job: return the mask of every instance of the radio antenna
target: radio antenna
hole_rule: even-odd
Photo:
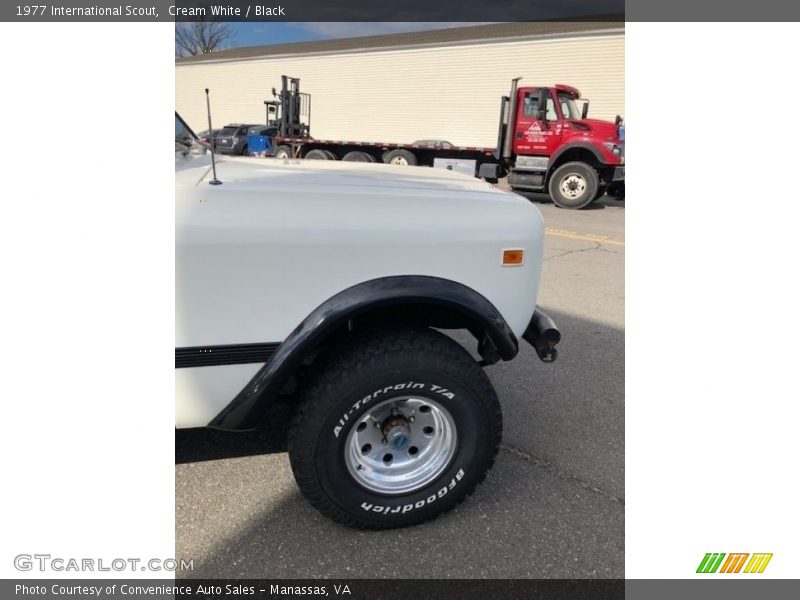
[[[223,183],[217,179],[215,163],[215,152],[214,154],[215,138],[212,126],[211,114],[210,110],[209,89],[205,87],[205,91],[207,103],[207,110],[209,133],[211,141],[211,153],[212,165],[213,179],[208,183],[211,185],[219,185]]]

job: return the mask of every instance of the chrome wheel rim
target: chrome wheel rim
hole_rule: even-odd
[[[409,164],[407,159],[405,157],[401,156],[396,156],[391,159],[389,164],[396,165],[401,165],[406,166]]]
[[[571,199],[576,199],[580,197],[585,193],[587,185],[584,177],[577,173],[570,173],[561,179],[559,187],[561,193],[564,196]]]
[[[374,492],[390,495],[407,494],[421,489],[437,478],[449,465],[455,453],[457,440],[455,423],[449,411],[436,401],[418,396],[404,396],[383,401],[373,406],[352,426],[345,443],[345,462],[351,475],[357,483]]]

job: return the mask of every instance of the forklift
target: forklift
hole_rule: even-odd
[[[282,87],[279,93],[273,86],[272,93],[275,100],[264,101],[267,111],[267,125],[278,127],[277,136],[284,138],[310,138],[311,95],[299,91],[300,79],[282,75]]]

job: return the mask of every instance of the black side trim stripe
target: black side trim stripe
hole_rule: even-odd
[[[254,344],[240,344],[196,347],[175,348],[175,368],[184,368],[256,363],[266,363],[276,351],[280,345],[279,343],[256,343]]]

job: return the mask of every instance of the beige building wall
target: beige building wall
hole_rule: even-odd
[[[204,88],[210,87],[215,128],[230,122],[265,122],[264,100],[271,100],[271,87],[279,88],[281,74],[301,78],[301,91],[312,94],[311,134],[318,139],[327,139],[408,143],[418,139],[445,139],[457,145],[495,146],[500,96],[508,93],[512,77],[523,77],[520,85],[565,83],[576,87],[591,101],[589,116],[612,120],[617,114],[624,115],[624,34],[623,30],[571,38],[475,43],[453,46],[278,57],[193,64],[176,64],[176,109],[196,131],[207,129]]]

